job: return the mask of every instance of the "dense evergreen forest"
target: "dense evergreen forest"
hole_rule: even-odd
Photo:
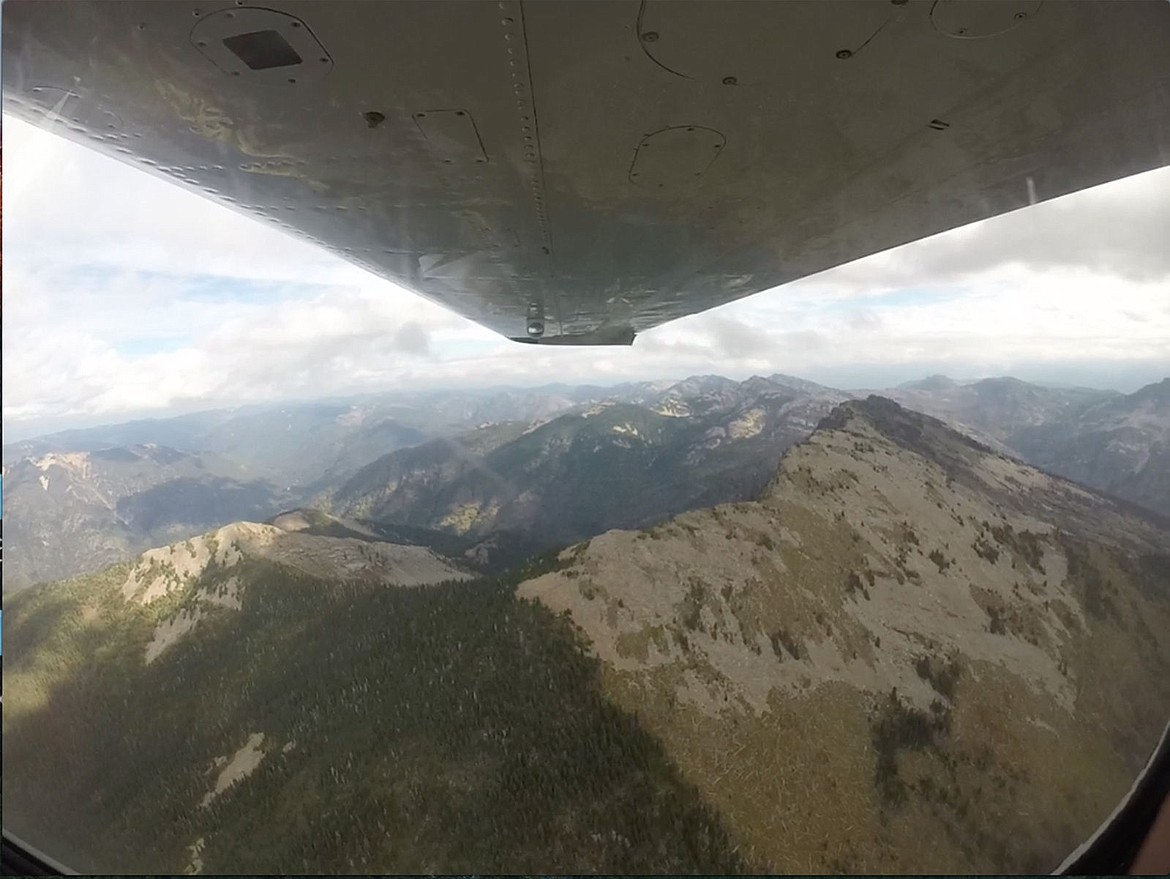
[[[244,560],[231,571],[244,585],[240,611],[212,607],[193,634],[147,666],[142,653],[159,620],[172,616],[225,572],[209,567],[202,580],[144,608],[120,597],[126,566],[23,594],[6,607],[7,695],[3,739],[5,826],[84,872],[182,871],[190,865],[195,842],[204,873],[426,872],[738,872],[744,870],[716,816],[678,776],[655,739],[600,694],[598,668],[567,620],[513,596],[515,582],[535,573],[410,589],[315,580],[266,561]],[[222,764],[255,733],[264,734],[263,757],[253,773],[202,806]]]

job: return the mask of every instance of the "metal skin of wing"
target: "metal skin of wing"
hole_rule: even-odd
[[[564,344],[629,344],[639,331],[928,235],[1170,162],[1170,3],[1160,0],[1057,2],[1034,0],[845,0],[838,2],[555,2],[298,2],[278,0],[262,8],[242,3],[8,0],[3,6],[4,110],[307,239],[513,339]]]

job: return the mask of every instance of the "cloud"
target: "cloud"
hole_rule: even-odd
[[[846,322],[850,329],[857,331],[879,331],[884,325],[882,317],[870,308],[857,308],[846,311],[845,318]]]
[[[103,420],[257,401],[316,397],[393,388],[613,381],[717,372],[735,377],[783,371],[848,385],[881,384],[872,377],[946,371],[967,376],[1015,371],[1035,376],[1079,373],[1068,364],[1100,363],[1102,376],[1154,376],[1170,372],[1170,167],[908,245],[645,332],[631,348],[569,348],[517,345],[321,250],[119,163],[6,117],[5,308],[3,327],[4,419],[11,426]]]
[[[770,350],[775,343],[771,334],[763,329],[751,326],[742,321],[720,314],[712,314],[703,323],[714,344],[715,350],[724,357],[757,356]]]
[[[870,291],[958,282],[1013,265],[1035,272],[1077,269],[1139,283],[1170,281],[1170,182],[1169,166],[953,230],[834,269],[801,283],[833,282],[859,285]]]

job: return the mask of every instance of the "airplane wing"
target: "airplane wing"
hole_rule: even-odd
[[[637,332],[909,241],[1170,162],[1170,2],[1052,2],[1037,0],[866,0],[859,2],[555,2],[311,2],[276,0],[261,7],[215,0],[49,2],[10,0],[3,5],[3,110],[307,239],[513,339],[568,344],[629,344]]]

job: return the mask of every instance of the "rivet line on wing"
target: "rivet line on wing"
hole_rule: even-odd
[[[530,62],[525,31],[523,6],[520,2],[501,0],[498,5],[501,12],[501,24],[506,63],[515,104],[524,167],[539,228],[542,248],[545,254],[551,254],[552,244],[547,209],[536,105],[532,86]]]

